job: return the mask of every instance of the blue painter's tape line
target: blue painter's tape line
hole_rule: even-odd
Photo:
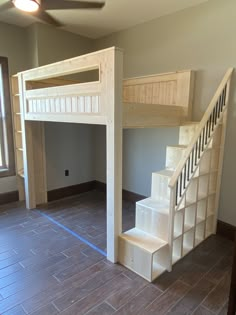
[[[84,243],[93,249],[101,254],[106,257],[108,255],[104,251],[100,249],[96,246],[76,233],[65,226],[52,218],[48,215],[38,210],[38,211],[41,215],[45,217],[50,221],[63,229],[78,239],[82,242]]]

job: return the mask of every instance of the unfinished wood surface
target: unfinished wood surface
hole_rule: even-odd
[[[169,73],[129,79],[123,81],[123,124],[124,128],[163,126],[174,125],[179,125],[181,121],[191,118],[192,103],[194,74],[193,71],[184,71],[180,72]]]
[[[113,262],[117,262],[118,250],[118,237],[121,232],[122,183],[122,102],[123,54],[121,50],[116,48],[112,48],[74,58],[50,65],[23,72],[18,75],[20,79],[20,92],[21,108],[23,115],[22,129],[23,141],[24,167],[27,208],[33,209],[38,204],[46,202],[46,178],[45,151],[43,127],[43,121],[71,122],[77,123],[100,124],[106,125],[107,137],[107,231],[107,258]],[[99,69],[99,81],[80,83],[70,81],[70,84],[64,84],[56,77],[88,71],[88,70]]]
[[[152,180],[151,197],[140,201],[136,202],[135,228],[123,233],[120,237],[119,261],[126,266],[149,281],[153,281],[157,277],[165,270],[172,271],[172,265],[187,255],[197,246],[215,232],[223,156],[228,100],[232,70],[228,70],[218,90],[214,105],[210,104],[211,111],[206,111],[208,119],[204,116],[200,123],[190,122],[180,125],[179,138],[179,145],[167,146],[166,155],[166,169],[152,173]],[[158,242],[165,242],[164,252],[154,245]],[[173,186],[173,180],[180,169],[177,179]],[[149,242],[154,246],[151,248]]]
[[[60,63],[54,63],[56,70],[51,67],[47,66],[33,70],[27,72],[26,81],[26,89],[25,94],[26,98],[24,110],[26,119],[42,121],[54,121],[92,123],[105,124],[106,110],[106,106],[104,101],[106,92],[104,88],[105,77],[103,78],[104,73],[103,66],[103,56],[98,54],[88,54],[84,66],[81,57],[70,59],[71,69],[69,72],[69,66],[65,60],[63,68]],[[166,126],[178,125],[191,116],[194,73],[191,71],[177,72],[123,80],[123,127],[128,128]],[[91,68],[99,70],[99,81],[81,83],[74,81],[59,80],[56,78],[45,79],[49,74],[49,67],[53,73],[59,74],[59,69],[63,69],[66,74],[78,71],[85,71],[89,70],[88,59],[95,65]],[[82,69],[78,68],[79,64],[84,67]],[[33,72],[36,79],[33,81]],[[27,81],[29,75],[31,81]]]
[[[22,175],[24,174],[23,159],[23,149],[22,136],[21,115],[19,93],[18,79],[17,75],[11,77],[11,88],[12,96],[11,94],[12,106],[13,126],[14,144],[15,158],[16,174],[17,186],[19,193],[19,200],[24,200],[25,196],[24,179]]]

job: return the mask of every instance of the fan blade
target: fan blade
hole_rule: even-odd
[[[42,8],[45,10],[57,10],[76,9],[99,9],[104,7],[105,3],[103,2],[94,2],[82,1],[58,0],[57,1],[53,0],[44,0],[46,1],[42,2]]]
[[[4,3],[1,5],[0,6],[0,10],[1,12],[4,11],[8,10],[14,7],[14,5],[12,1],[7,1],[9,2]]]
[[[52,25],[56,27],[60,27],[64,25],[62,24],[55,19],[49,14],[41,9],[39,10],[38,11],[29,13],[29,15],[31,15],[41,20],[42,21],[46,22],[48,24]]]

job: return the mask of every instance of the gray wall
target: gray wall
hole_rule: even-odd
[[[173,128],[143,129],[127,129],[123,131],[123,189],[137,193],[146,196],[150,196],[151,182],[151,173],[165,168],[166,144],[178,144],[178,128],[172,127]],[[106,183],[106,130],[104,126],[96,126],[95,133],[95,174],[96,180]]]
[[[37,23],[27,28],[22,28],[10,25],[4,23],[0,23],[0,38],[1,42],[0,49],[0,55],[9,57],[9,65],[11,74],[31,68],[87,53],[91,51],[92,43],[90,39],[42,24]],[[46,151],[48,190],[89,181],[94,179],[93,172],[93,164],[91,151],[93,147],[93,142],[91,139],[93,127],[85,125],[67,124],[45,124]],[[0,178],[0,193],[16,190],[16,177]],[[64,169],[69,169],[70,173],[69,177],[64,176]]]
[[[197,70],[195,88],[194,119],[200,119],[207,106],[227,67],[236,65],[236,45],[235,36],[236,26],[235,19],[236,5],[235,0],[211,0],[206,3],[129,29],[98,40],[93,42],[93,50],[114,45],[125,48],[124,71],[126,77],[191,68]],[[14,73],[35,63],[44,64],[84,53],[91,49],[91,40],[44,26],[34,25],[35,29],[24,35],[25,30],[0,23],[0,36],[1,40],[0,53],[9,57],[11,72]],[[165,144],[173,144],[177,141],[175,130],[159,128],[146,130],[130,130],[124,131],[124,188],[147,196],[150,192],[151,171],[161,169],[165,164]],[[234,166],[236,155],[236,148],[234,138],[236,133],[235,76],[232,84],[233,90],[230,102],[229,122],[228,126],[220,203],[219,219],[236,225],[236,216],[234,212],[234,181],[236,174]],[[47,154],[49,158],[48,168],[58,156],[53,152],[61,152],[62,156],[54,169],[47,169],[50,175],[48,181],[49,188],[64,186],[71,180],[70,185],[75,179],[62,178],[61,171],[70,163],[75,171],[76,160],[71,161],[70,152],[59,151],[60,146],[58,140],[65,134],[71,133],[80,135],[88,132],[88,143],[93,129],[88,131],[86,126],[83,133],[80,126],[72,131],[71,126],[63,126],[59,128],[49,124],[46,128],[47,136]],[[94,127],[95,148],[93,153],[96,158],[96,164],[91,166],[97,179],[105,181],[105,129],[101,127]],[[91,147],[87,147],[83,157],[85,161],[91,152]],[[33,54],[29,57],[26,50],[27,44]],[[72,137],[71,148],[77,142],[77,138]],[[1,185],[0,180],[0,189],[6,189],[5,183]],[[87,177],[82,176],[84,180],[91,178],[91,172]],[[56,182],[52,179],[57,175]],[[74,149],[78,153],[78,148]]]
[[[163,17],[95,41],[93,49],[100,49],[114,45],[123,48],[125,52],[124,59],[124,75],[128,77],[184,69],[193,69],[197,70],[195,89],[194,114],[194,119],[200,119],[221,79],[227,68],[231,66],[236,67],[236,43],[235,39],[236,29],[235,17],[236,7],[236,0],[211,0],[207,3],[167,16]],[[150,193],[150,172],[154,167],[158,169],[163,166],[165,157],[164,150],[156,148],[154,154],[159,156],[157,161],[146,162],[148,157],[153,155],[154,140],[163,144],[175,142],[174,132],[159,128],[155,130],[132,130],[124,133],[124,149],[129,149],[136,158],[131,164],[125,153],[124,160],[125,167],[129,166],[129,179],[124,176],[124,187],[130,187],[132,191],[144,194]],[[232,96],[230,101],[229,120],[227,134],[220,203],[219,219],[236,225],[236,213],[234,207],[234,197],[235,193],[234,182],[236,175],[235,163],[236,155],[235,137],[236,133],[236,107],[235,102],[236,94],[235,77],[232,86]],[[95,168],[100,169],[99,164]],[[143,149],[140,147],[143,142]],[[152,163],[151,168],[148,162]]]
[[[46,155],[47,177],[48,190],[77,184],[89,181],[94,180],[94,170],[93,166],[94,150],[93,141],[94,139],[93,126],[88,125],[61,123],[45,123],[46,147]],[[64,171],[68,169],[69,171],[69,176],[65,177]]]
[[[45,24],[41,24],[37,23],[36,26],[37,31],[38,49],[38,59],[39,65],[43,65],[54,62],[59,61],[77,56],[88,53],[92,50],[92,40],[82,36],[70,33],[54,27]]]

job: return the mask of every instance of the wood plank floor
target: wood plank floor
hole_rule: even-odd
[[[108,262],[101,253],[95,250],[76,237],[74,233],[87,240],[102,251],[106,251],[106,207],[104,194],[96,192],[90,192],[81,195],[51,203],[37,210],[29,211],[22,204],[18,203],[1,206],[0,211],[0,314],[9,315],[52,315],[56,314],[69,315],[85,314],[90,315],[130,315],[178,314],[209,315],[223,315],[227,313],[227,299],[229,290],[233,243],[216,235],[211,237],[173,267],[172,273],[165,273],[151,284],[119,265],[114,265]],[[134,224],[134,204],[124,201],[123,208],[123,230],[130,229]]]

